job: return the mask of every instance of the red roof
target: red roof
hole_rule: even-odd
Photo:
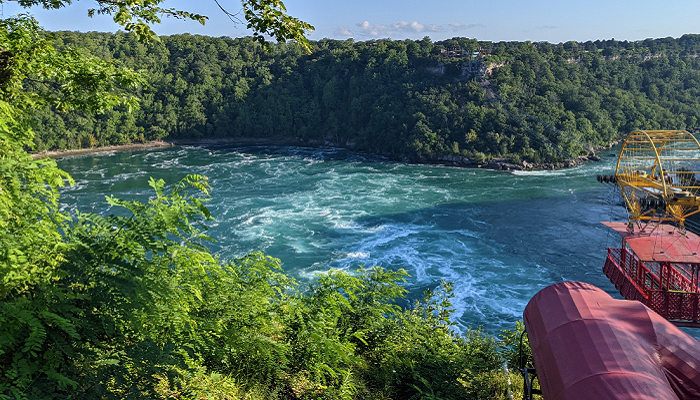
[[[684,234],[681,234],[678,228],[670,225],[659,225],[654,229],[649,227],[647,232],[635,232],[631,235],[627,230],[627,223],[621,222],[601,222],[605,225],[619,233],[635,254],[642,262],[660,262],[683,263],[700,263],[700,236],[688,231]]]
[[[597,287],[582,282],[564,282],[544,288],[530,300],[524,312],[524,320],[544,398],[562,400],[679,400],[700,399],[700,343],[639,302],[615,299]]]

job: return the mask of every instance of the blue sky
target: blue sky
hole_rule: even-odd
[[[310,35],[311,39],[327,38],[364,40],[389,37],[393,39],[419,39],[429,35],[435,41],[457,36],[496,41],[504,40],[564,42],[570,40],[581,41],[601,39],[636,40],[671,36],[678,37],[686,33],[700,33],[700,1],[662,0],[600,0],[576,1],[532,0],[528,1],[504,0],[461,1],[457,0],[428,1],[422,0],[361,0],[347,1],[325,0],[286,0],[285,4],[290,14],[315,25],[316,31]],[[210,19],[206,25],[169,19],[154,29],[159,34],[193,33],[214,36],[245,36],[250,34],[243,24],[233,24],[219,9],[213,0],[167,0],[163,5],[208,15]],[[46,11],[36,8],[30,10],[48,30],[99,31],[117,31],[117,27],[108,16],[87,17],[87,9],[95,6],[93,1],[83,0],[58,11]],[[17,4],[4,2],[3,13],[7,17],[23,11]],[[233,0],[220,0],[221,4],[233,12],[240,10],[240,3]]]

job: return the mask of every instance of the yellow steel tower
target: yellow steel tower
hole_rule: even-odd
[[[636,224],[640,230],[650,222],[674,221],[682,228],[687,217],[700,211],[700,201],[698,197],[700,188],[700,144],[692,134],[686,131],[654,130],[640,130],[631,133],[626,139],[619,154],[614,180],[621,190],[630,216],[629,230],[633,230]]]

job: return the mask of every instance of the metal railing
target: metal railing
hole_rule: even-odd
[[[665,318],[671,320],[699,322],[700,318],[700,291],[698,287],[698,264],[668,263],[651,263],[647,265],[641,261],[629,250],[622,248],[608,248],[608,255],[603,270],[606,275],[625,298],[631,300],[638,300]]]

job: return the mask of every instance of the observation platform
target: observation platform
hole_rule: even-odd
[[[603,222],[604,225],[616,231],[622,238],[622,248],[609,248],[603,270],[605,274],[626,299],[639,301],[660,315],[678,326],[700,327],[700,291],[699,287],[700,263],[700,236],[690,232],[681,232],[676,226],[660,224],[639,232],[631,233],[627,231],[627,223],[619,222]]]

